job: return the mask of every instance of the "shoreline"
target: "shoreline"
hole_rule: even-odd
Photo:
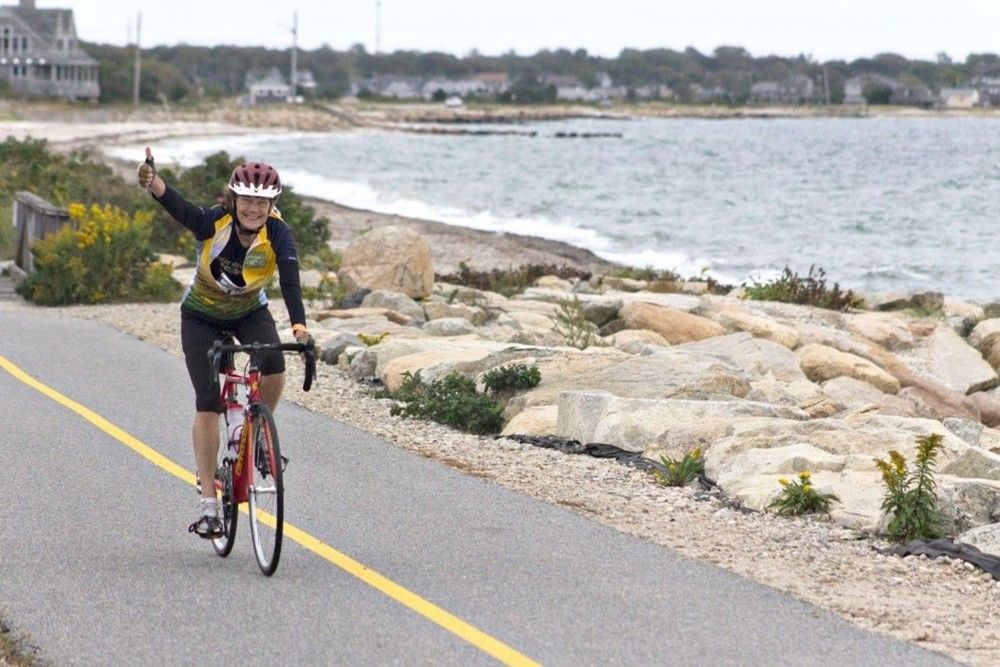
[[[601,258],[590,250],[561,241],[507,232],[494,232],[429,220],[350,207],[332,200],[300,195],[303,202],[313,208],[318,217],[327,217],[331,234],[328,245],[332,250],[343,251],[350,242],[366,230],[390,226],[400,226],[418,233],[426,239],[431,249],[432,263],[436,272],[441,274],[454,273],[464,264],[475,270],[507,269],[525,264],[550,264],[593,272],[612,270],[620,265]],[[97,156],[112,168],[122,178],[131,179],[136,163],[108,156],[95,146]],[[65,145],[56,145],[56,149],[65,150]],[[69,142],[76,149],[76,142]]]

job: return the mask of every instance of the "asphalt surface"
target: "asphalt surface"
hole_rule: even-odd
[[[287,538],[276,575],[262,577],[253,558],[245,514],[232,556],[223,560],[185,528],[196,517],[196,495],[191,485],[124,444],[121,438],[146,445],[188,471],[194,467],[189,439],[193,400],[181,359],[93,322],[0,311],[0,414],[5,415],[0,442],[0,615],[54,664],[187,664],[206,661],[249,664],[408,664],[469,665],[494,663],[568,665],[933,665],[954,663],[920,647],[856,629],[829,613],[731,573],[602,526],[568,510],[533,500],[398,448],[378,438],[285,402],[276,415],[283,452],[292,459],[286,474],[286,521],[302,531],[308,548]],[[10,365],[123,430],[116,437],[20,379]],[[349,559],[361,565],[356,575],[335,564]]]

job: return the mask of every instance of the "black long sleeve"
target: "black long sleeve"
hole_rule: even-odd
[[[153,197],[175,220],[194,233],[196,238],[200,240],[210,238],[214,233],[214,221],[219,218],[219,212],[203,208],[190,203],[178,192],[166,183],[166,190],[160,198]]]
[[[279,285],[292,324],[305,324],[306,320],[305,311],[302,296],[299,275],[299,266],[297,260],[284,260],[278,262]]]

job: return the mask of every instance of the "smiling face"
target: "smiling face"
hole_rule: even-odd
[[[253,230],[257,230],[265,224],[271,209],[271,200],[267,198],[247,196],[240,195],[235,198],[236,213],[239,220],[243,226]]]

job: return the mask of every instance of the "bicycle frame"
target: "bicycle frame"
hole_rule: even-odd
[[[248,492],[253,480],[254,459],[255,453],[250,445],[252,409],[261,402],[260,385],[261,375],[259,369],[252,358],[245,374],[237,373],[234,368],[225,368],[225,380],[220,395],[220,402],[228,419],[229,410],[238,407],[243,411],[243,426],[239,440],[233,453],[233,443],[229,442],[219,444],[230,448],[230,454],[235,454],[235,459],[227,460],[232,467],[233,481],[233,497],[230,502],[237,504],[248,502]],[[247,387],[247,400],[246,405],[239,400],[239,389],[242,385]],[[222,492],[222,483],[216,480],[216,487]]]
[[[251,421],[255,414],[256,406],[261,404],[260,384],[261,374],[256,359],[256,353],[269,349],[302,352],[305,356],[306,368],[303,390],[309,392],[316,372],[315,346],[311,341],[304,343],[232,345],[219,340],[213,345],[208,354],[213,370],[212,377],[217,378],[220,373],[225,374],[225,381],[220,390],[220,405],[223,409],[223,414],[227,415],[230,408],[240,406],[243,411],[243,428],[235,453],[235,459],[227,459],[233,474],[233,498],[230,502],[237,504],[248,502],[249,489],[253,482],[254,458],[256,454],[250,446],[251,435],[250,431]],[[237,351],[250,353],[250,359],[245,373],[237,373],[234,364],[234,355]],[[246,405],[239,400],[239,389],[242,385],[248,388]],[[216,488],[223,491],[221,482],[216,481]],[[232,443],[224,442],[219,447],[228,447]],[[269,465],[281,465],[281,462],[275,461]]]

